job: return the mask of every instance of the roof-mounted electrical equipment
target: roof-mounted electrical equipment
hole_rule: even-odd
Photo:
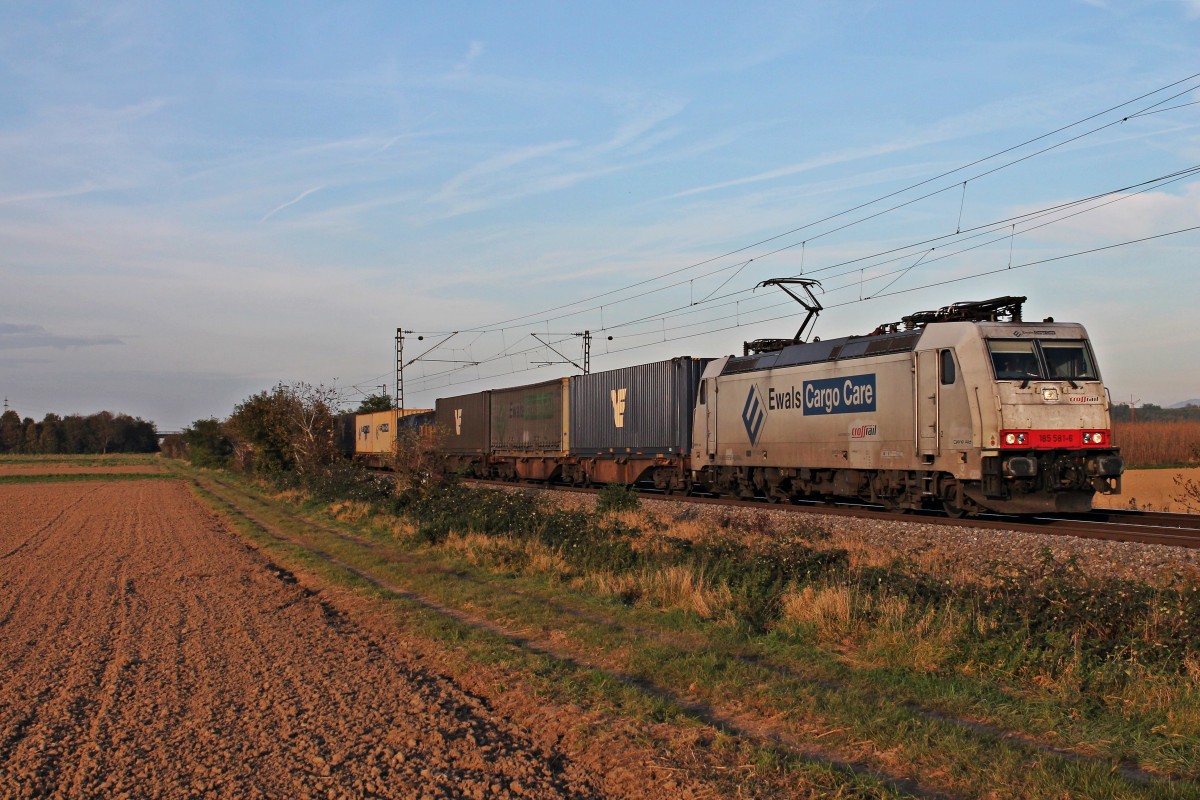
[[[870,335],[880,335],[921,329],[930,323],[960,321],[987,322],[1022,322],[1022,307],[1027,297],[1005,296],[982,301],[970,301],[955,303],[941,308],[936,311],[923,311],[904,317],[898,322],[886,323],[877,327]]]

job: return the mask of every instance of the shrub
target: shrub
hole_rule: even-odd
[[[598,492],[597,509],[600,513],[613,513],[636,510],[640,505],[640,501],[636,492],[629,488],[619,484],[611,484],[606,486]]]

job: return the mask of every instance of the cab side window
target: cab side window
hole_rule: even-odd
[[[954,384],[956,380],[956,366],[952,349],[940,350],[940,363],[941,385],[948,385]]]

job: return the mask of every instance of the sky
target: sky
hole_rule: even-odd
[[[801,276],[820,280],[818,337],[860,334],[916,311],[1004,295],[1026,295],[1025,318],[1083,322],[1115,401],[1167,404],[1200,397],[1200,326],[1195,323],[1200,250],[1200,0],[1001,2],[744,2],[278,3],[0,2],[0,395],[24,417],[113,410],[177,430],[199,419],[226,417],[245,398],[285,381],[336,387],[347,408],[394,382],[397,327],[404,330],[405,406],[430,407],[435,398],[577,373],[584,330],[590,331],[593,372],[684,355],[740,354],[745,340],[794,335],[804,312],[764,279]]]

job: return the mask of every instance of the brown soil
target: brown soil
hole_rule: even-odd
[[[39,475],[62,474],[140,474],[161,473],[165,471],[161,465],[145,464],[135,464],[100,466],[73,465],[50,462],[40,463],[8,463],[0,462],[0,475]]]
[[[1200,468],[1175,469],[1174,468],[1127,470],[1122,477],[1122,491],[1120,495],[1113,496],[1095,495],[1094,505],[1101,508],[1118,509],[1133,508],[1146,511],[1188,513],[1188,509],[1181,498],[1182,492],[1176,481],[1178,477],[1200,483]]]
[[[655,753],[590,732],[595,748],[581,748],[578,729],[590,721],[572,709],[556,709],[509,687],[494,706],[484,694],[472,693],[383,624],[358,625],[354,618],[242,543],[194,499],[184,484],[158,480],[0,486],[0,797],[472,798],[696,796],[696,789],[654,769]],[[335,590],[339,604],[351,595]]]

